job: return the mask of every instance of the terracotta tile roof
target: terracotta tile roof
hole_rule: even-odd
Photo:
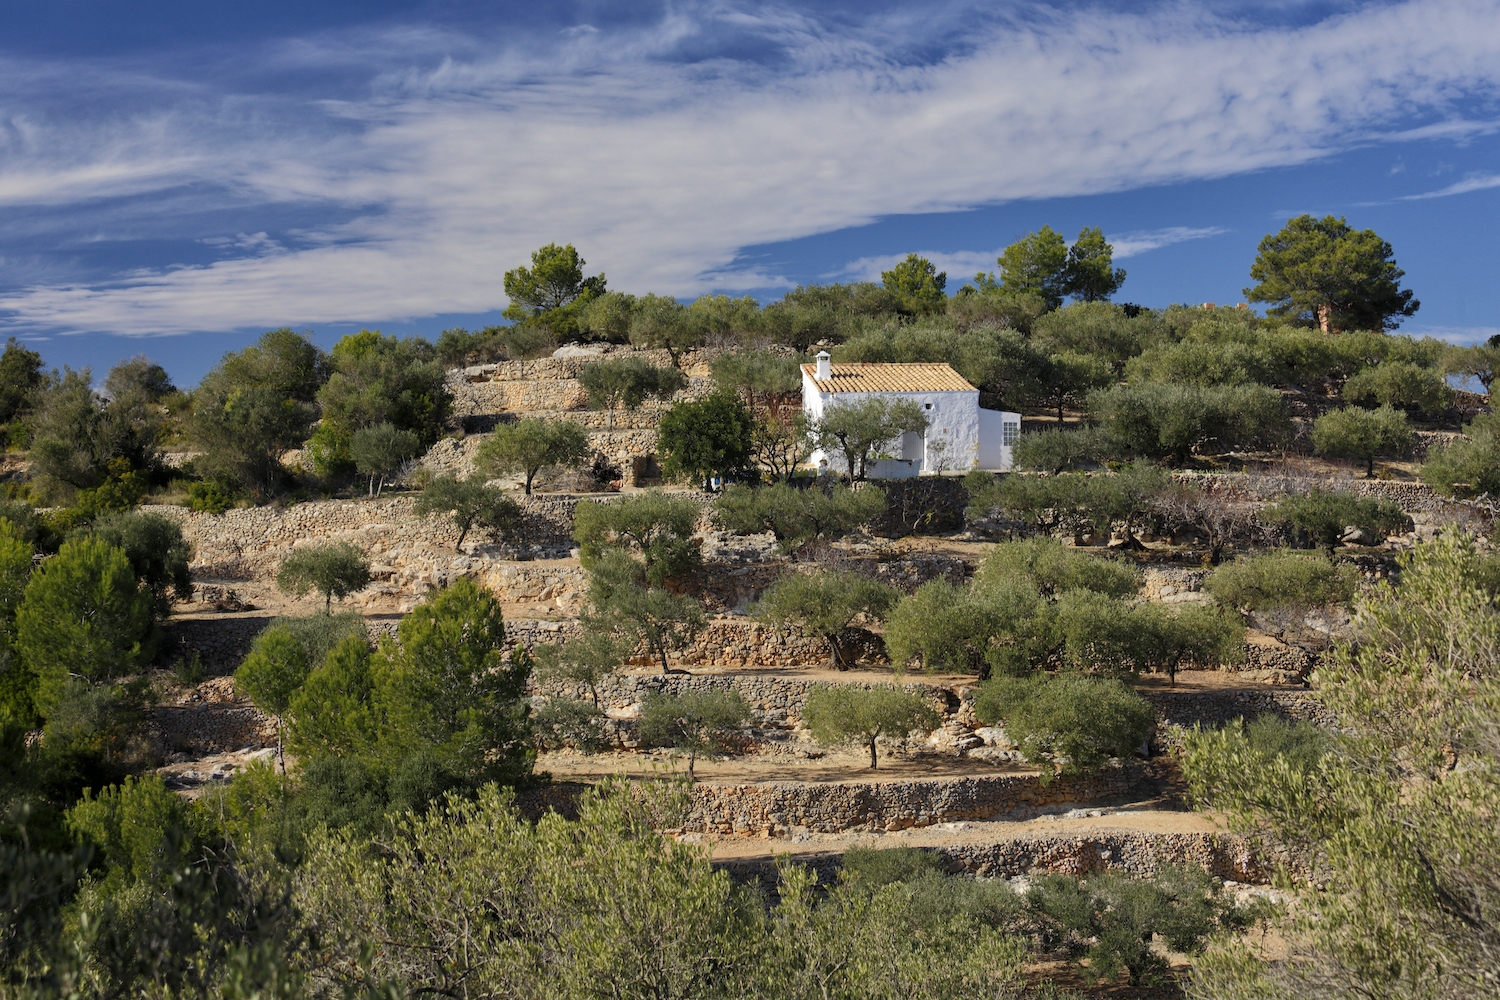
[[[821,392],[971,392],[977,390],[946,363],[832,363],[831,368],[832,379],[820,380],[816,378],[816,365],[804,364],[801,369]]]

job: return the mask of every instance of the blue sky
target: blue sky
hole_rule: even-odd
[[[950,272],[950,286],[992,264],[999,248],[1045,223],[1067,233],[1102,225],[1130,275],[1118,299],[1146,304],[1241,301],[1256,243],[1293,213],[1335,213],[1390,240],[1423,309],[1402,328],[1466,343],[1500,331],[1495,235],[1500,223],[1500,0],[1298,3],[989,4],[968,2],[750,3],[175,2],[53,2],[0,8],[0,332],[35,344],[49,363],[96,368],[144,351],[189,386],[220,356],[276,325],[312,330],[323,344],[364,325],[404,334],[492,323],[505,303],[500,277],[542,242],[573,242],[616,289],[690,296],[717,290],[772,300],[794,283],[871,277],[908,250],[926,253]]]

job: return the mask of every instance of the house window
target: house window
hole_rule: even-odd
[[[924,408],[927,410],[931,410],[933,404],[929,402],[924,404]]]
[[[1002,423],[1002,444],[1007,447],[1012,446],[1019,436],[1020,428],[1019,423],[1015,422],[1006,421]]]

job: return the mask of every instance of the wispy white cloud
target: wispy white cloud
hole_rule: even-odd
[[[0,198],[62,205],[189,184],[218,187],[244,203],[334,206],[354,221],[299,234],[296,248],[273,254],[251,245],[231,259],[82,285],[41,285],[0,297],[12,328],[156,333],[482,312],[504,304],[499,275],[545,241],[572,241],[619,287],[683,294],[775,277],[736,260],[737,249],[869,222],[880,215],[955,210],[1007,200],[1095,193],[1311,161],[1420,116],[1451,118],[1454,101],[1500,90],[1500,0],[1407,0],[1340,15],[1309,27],[1259,29],[1174,7],[1145,17],[1103,12],[1040,14],[978,26],[947,59],[913,64],[890,56],[891,36],[837,28],[770,6],[677,6],[652,30],[575,32],[542,52],[423,32],[303,39],[277,55],[298,66],[349,65],[378,51],[386,67],[364,97],[318,102],[193,90],[171,99],[152,89],[151,113],[82,123],[54,117],[0,144]],[[665,57],[706,25],[731,23],[780,47],[776,66],[720,57],[689,62]],[[993,252],[930,255],[956,276],[992,266]],[[1122,237],[1117,257],[1167,244],[1170,231]],[[1212,234],[1182,229],[1180,240]]]
[[[1231,231],[1222,227],[1201,227],[1195,228],[1178,226],[1149,231],[1137,232],[1109,236],[1115,260],[1124,259],[1174,244],[1218,236]]]
[[[1471,346],[1487,341],[1500,333],[1500,327],[1483,326],[1465,327],[1428,326],[1403,329],[1403,333],[1418,337],[1431,337],[1452,344],[1463,346]]]
[[[1405,196],[1399,199],[1404,201],[1425,200],[1463,194],[1500,187],[1500,175],[1492,174],[1473,175],[1438,190]]]

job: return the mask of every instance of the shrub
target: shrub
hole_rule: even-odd
[[[1017,744],[1028,761],[1058,761],[1062,773],[1080,773],[1096,769],[1110,758],[1129,756],[1142,746],[1155,725],[1155,711],[1147,701],[1119,680],[1064,673],[1051,676],[999,677],[986,681],[974,703],[975,714],[988,724],[1003,723],[1010,739]]]
[[[295,550],[282,561],[276,577],[278,588],[299,598],[314,590],[325,597],[325,616],[331,612],[331,601],[336,595],[340,600],[368,585],[370,578],[368,561],[362,550],[348,541],[319,546],[310,546]]]
[[[584,617],[585,628],[603,630],[628,637],[632,648],[641,643],[659,660],[663,674],[671,672],[668,660],[668,651],[688,645],[704,624],[702,605],[689,595],[674,594],[663,588],[647,586],[645,570],[624,551],[605,551],[590,570],[589,607]]]
[[[1219,930],[1233,930],[1239,925],[1233,900],[1208,873],[1197,867],[1165,866],[1150,878],[1135,878],[1129,873],[1113,870],[1091,874],[1083,879],[1061,874],[1040,875],[1028,893],[1028,901],[1045,922],[1044,939],[1066,941],[1071,951],[1088,962],[1086,973],[1089,980],[1112,979],[1123,970],[1132,986],[1150,985],[1165,980],[1169,964],[1152,946],[1153,937],[1159,937],[1170,950],[1192,954],[1200,952],[1210,935]]]
[[[299,755],[315,758],[372,756],[379,736],[376,726],[377,710],[371,665],[372,653],[366,635],[348,636],[318,661],[290,702],[287,741]]]
[[[703,508],[692,498],[667,494],[659,490],[652,490],[604,503],[592,502],[579,503],[575,509],[573,537],[579,544],[580,560],[585,569],[593,569],[607,552],[618,551],[640,558],[647,581],[654,586],[662,586],[666,579],[689,573],[699,565],[701,557],[693,538]]]
[[[669,695],[656,692],[647,695],[642,704],[638,733],[643,741],[654,745],[670,747],[688,755],[688,780],[694,780],[696,759],[700,756],[716,760],[729,749],[731,740],[750,717],[749,705],[738,691],[731,689]]]
[[[1330,558],[1349,527],[1383,540],[1387,535],[1404,527],[1409,520],[1396,502],[1377,498],[1359,497],[1346,492],[1316,488],[1305,494],[1287,496],[1262,512],[1262,517],[1270,524],[1283,524],[1306,533],[1314,545],[1324,548]]]
[[[65,540],[57,556],[42,563],[32,574],[16,614],[16,649],[34,687],[37,706],[45,716],[74,676],[95,685],[134,673],[151,657],[153,602],[151,592],[141,589],[125,552],[101,539],[88,537]]]
[[[791,551],[810,542],[841,537],[882,515],[886,508],[885,492],[874,487],[854,490],[837,483],[828,489],[816,484],[802,489],[783,482],[760,487],[734,486],[726,490],[714,503],[713,519],[720,528],[739,534],[771,531],[782,551]]]
[[[369,494],[376,495],[382,491],[385,480],[403,464],[421,451],[421,442],[417,434],[412,431],[398,428],[388,421],[356,430],[351,437],[350,455],[358,472],[369,477]]]
[[[896,602],[901,595],[888,585],[853,571],[823,569],[810,574],[791,573],[767,588],[755,610],[756,616],[780,627],[792,624],[799,626],[805,634],[819,636],[830,645],[830,665],[842,670],[849,666],[838,640],[855,618],[862,614],[877,618],[882,617]]]
[[[1414,435],[1404,414],[1388,405],[1373,410],[1350,407],[1325,413],[1315,421],[1312,432],[1314,447],[1319,454],[1358,460],[1367,464],[1367,478],[1373,478],[1373,464],[1376,457],[1400,458],[1412,449]]]
[[[1050,427],[1043,430],[1022,434],[1012,447],[1013,464],[1016,469],[1055,473],[1092,467],[1115,455],[1116,446],[1101,428],[1087,427],[1072,430]]]
[[[1264,385],[1204,387],[1192,385],[1145,383],[1137,385],[1109,387],[1089,396],[1089,407],[1111,437],[1136,455],[1156,459],[1169,459],[1181,465],[1192,455],[1212,444],[1219,451],[1270,446],[1285,438],[1290,426],[1281,395]]]
[[[802,714],[802,723],[819,743],[835,744],[856,738],[869,749],[871,770],[878,766],[876,742],[881,735],[904,737],[914,732],[929,733],[941,724],[941,718],[926,699],[905,689],[880,686],[869,688],[839,686],[815,688],[809,695]]]
[[[1447,446],[1431,450],[1421,469],[1422,479],[1436,491],[1449,496],[1467,496],[1481,494],[1500,495],[1500,414],[1491,413],[1478,416],[1465,429],[1466,438],[1453,441]]]
[[[1218,342],[1185,341],[1151,348],[1126,364],[1126,375],[1130,382],[1149,382],[1211,386],[1269,383],[1275,379],[1275,367],[1267,353],[1257,346],[1240,342]]]
[[[234,506],[240,498],[240,493],[228,476],[221,475],[209,479],[190,482],[186,487],[189,510],[219,515]]]
[[[663,415],[658,424],[658,447],[665,457],[662,467],[663,477],[669,480],[693,480],[703,482],[715,477],[727,479],[740,475],[752,466],[751,441],[756,422],[736,392],[728,389],[720,389],[700,399],[677,403]]]
[[[1364,369],[1346,381],[1342,390],[1343,399],[1356,404],[1389,406],[1432,416],[1440,414],[1453,403],[1453,391],[1446,383],[1441,371],[1402,361],[1386,361],[1374,367]]]
[[[491,437],[481,444],[475,455],[475,469],[485,479],[518,472],[523,475],[525,495],[531,495],[534,478],[545,467],[576,467],[589,457],[590,447],[587,432],[578,424],[571,421],[550,422],[539,418],[530,418],[499,426]]]
[[[596,708],[600,705],[598,686],[600,682],[623,664],[633,650],[628,643],[605,631],[592,629],[564,643],[535,646],[535,676],[539,682],[582,684],[587,687]]]
[[[176,523],[160,515],[122,512],[103,516],[96,520],[84,531],[124,551],[137,578],[154,596],[158,616],[165,616],[170,609],[169,590],[178,601],[191,600],[193,587],[189,564],[193,551]]]
[[[920,657],[923,671],[941,667],[964,672],[986,674],[986,654],[990,641],[1004,626],[1004,604],[989,599],[986,593],[956,586],[944,580],[934,580],[922,585],[913,595],[902,598],[889,613],[884,636],[889,657],[894,668],[900,673],[913,657]]]
[[[471,528],[477,525],[499,530],[511,527],[521,516],[521,508],[500,490],[486,485],[478,479],[461,480],[451,476],[437,476],[427,483],[414,508],[414,513],[420,517],[446,513],[461,532],[454,548],[459,549]]]
[[[1240,558],[1219,567],[1205,579],[1203,587],[1224,605],[1253,610],[1284,606],[1307,607],[1349,603],[1358,585],[1358,571],[1346,564],[1336,564],[1327,558],[1281,551]]]
[[[1051,538],[1012,541],[999,544],[985,557],[976,574],[976,582],[981,586],[990,586],[1013,580],[1028,580],[1046,597],[1077,589],[1087,589],[1112,597],[1127,597],[1135,594],[1140,586],[1140,574],[1135,568],[1118,559],[1095,556]]]

